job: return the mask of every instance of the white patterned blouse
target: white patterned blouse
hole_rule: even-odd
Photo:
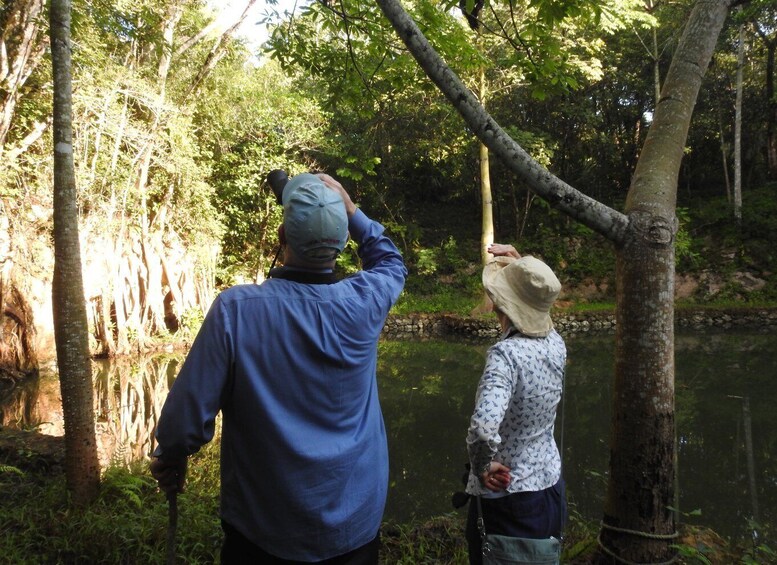
[[[488,349],[485,367],[477,390],[476,401],[467,436],[467,444],[471,468],[466,490],[469,494],[493,497],[524,491],[540,491],[553,485],[560,479],[561,459],[553,434],[556,410],[561,398],[567,349],[562,338],[554,329],[547,337],[528,337],[509,327],[499,342]],[[511,482],[505,492],[494,493],[481,485],[478,475],[493,460],[510,467]]]

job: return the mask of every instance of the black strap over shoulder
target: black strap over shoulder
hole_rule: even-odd
[[[271,278],[288,280],[304,284],[332,284],[338,282],[338,278],[334,272],[319,272],[298,270],[286,267],[278,267],[270,270],[267,277]]]

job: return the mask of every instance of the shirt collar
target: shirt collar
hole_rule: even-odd
[[[338,281],[332,268],[318,269],[310,269],[299,267],[282,266],[272,269],[268,274],[269,278],[289,280],[305,284],[331,284]]]

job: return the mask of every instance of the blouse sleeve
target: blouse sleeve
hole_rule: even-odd
[[[470,422],[467,438],[468,453],[473,474],[477,476],[489,465],[496,453],[501,440],[499,430],[512,397],[515,380],[514,372],[508,358],[498,343],[489,349],[483,374],[478,385],[475,406]]]

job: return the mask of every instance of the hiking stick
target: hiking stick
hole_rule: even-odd
[[[168,509],[167,551],[167,558],[166,563],[169,565],[174,565],[176,562],[176,534],[178,517],[177,500],[177,491],[172,491],[167,493]]]

